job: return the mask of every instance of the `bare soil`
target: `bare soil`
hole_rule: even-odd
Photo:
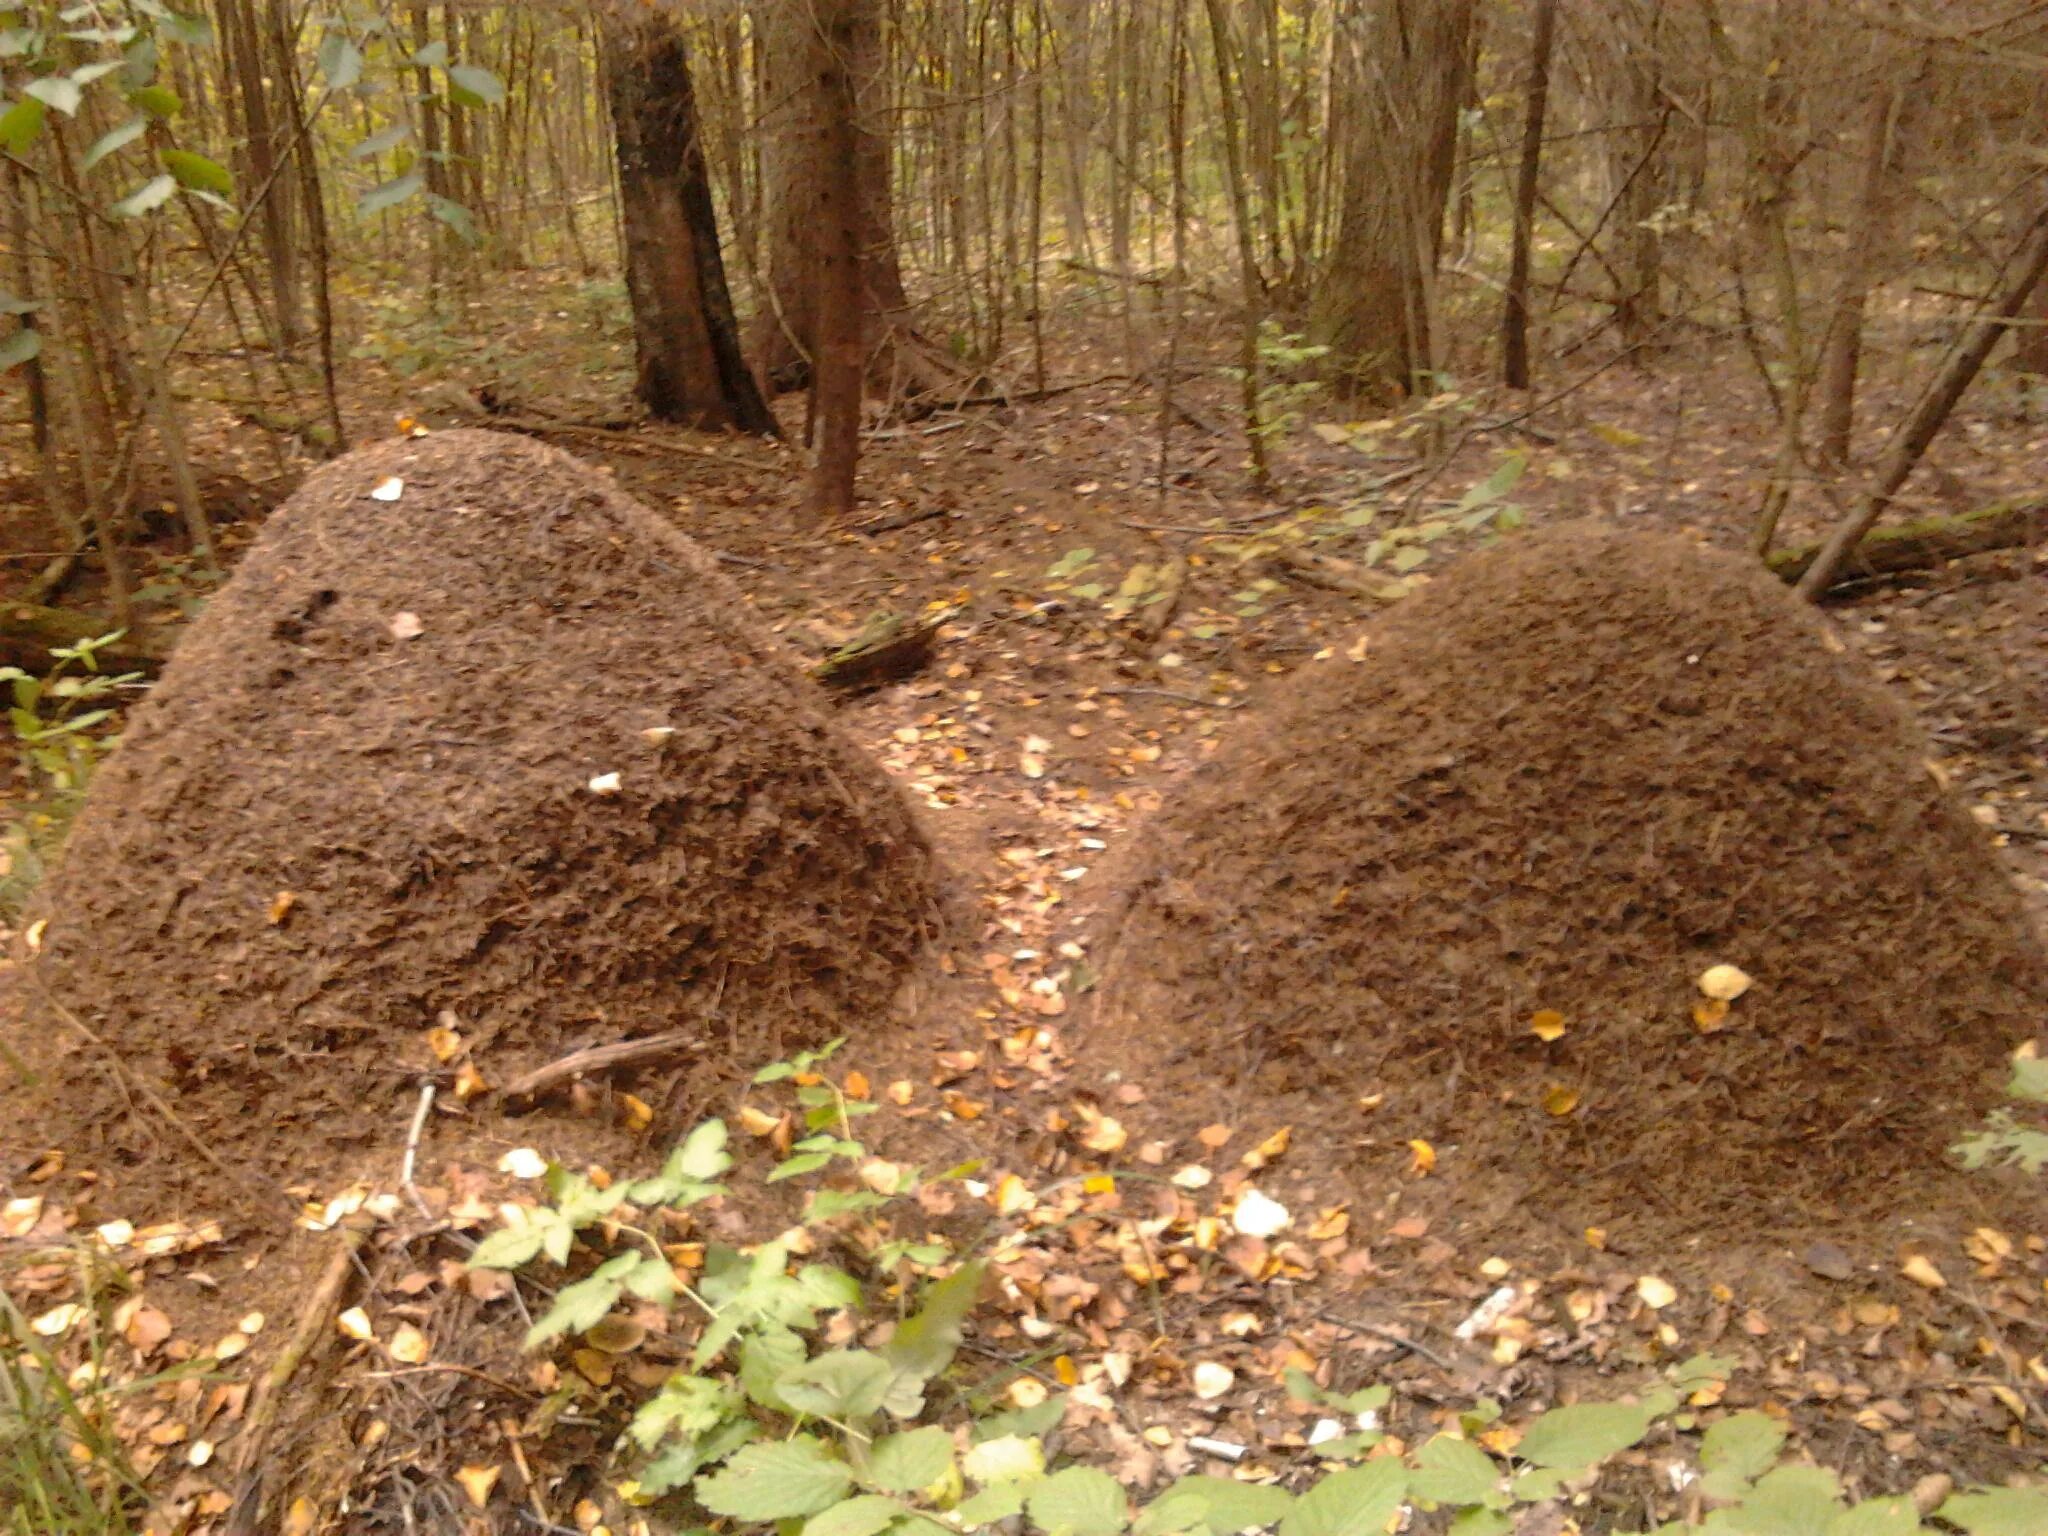
[[[709,556],[560,451],[506,435],[459,431],[378,444],[320,471],[272,517],[233,579],[193,627],[94,787],[48,897],[50,917],[26,999],[46,1089],[7,1091],[9,1157],[57,1145],[98,1174],[100,1199],[157,1210],[195,1181],[218,1201],[218,1167],[315,1186],[394,1167],[417,1080],[462,1066],[426,1152],[466,1133],[456,1101],[585,1047],[679,1030],[690,1037],[653,1072],[624,1078],[653,1104],[883,1017],[935,926],[932,858],[903,801],[881,772],[826,719],[781,643],[758,627]],[[135,1103],[150,1092],[175,1109],[176,1128]],[[369,492],[394,477],[403,491],[387,502]]]

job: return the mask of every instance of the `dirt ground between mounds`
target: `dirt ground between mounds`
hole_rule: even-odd
[[[1159,814],[1126,865],[1097,1006],[1071,1033],[1086,1075],[1126,1071],[1159,1101],[1212,1110],[1220,1083],[1277,1119],[1317,1124],[1344,1146],[1369,1135],[1404,1160],[1426,1140],[1475,1210],[1531,1209],[1581,1222],[1627,1215],[1633,1232],[1682,1236],[1729,1218],[1751,1231],[1891,1208],[1995,1096],[2007,1052],[2038,1029],[2048,1005],[2048,964],[1987,841],[1934,781],[1920,733],[1812,616],[1740,559],[1669,538],[1580,523],[1527,536],[1473,557],[1394,612],[1362,647],[1324,661],[1255,729],[1242,731]],[[1724,963],[1756,978],[1723,1019],[1695,1015],[1695,977]],[[1544,1009],[1563,1032],[1547,1042],[1531,1026]],[[1361,1170],[1384,1183],[1388,1152]]]
[[[222,1166],[328,1193],[340,1178],[392,1172],[420,1081],[443,1081],[420,1166],[491,1133],[490,1091],[572,1051],[675,1030],[687,1039],[658,1066],[614,1080],[681,1118],[698,1107],[667,1100],[885,1015],[936,920],[929,849],[893,785],[823,715],[784,651],[703,552],[562,452],[500,434],[454,432],[375,445],[320,472],[272,518],[235,578],[195,626],[95,784],[48,897],[49,924],[23,996],[43,1091],[5,1090],[11,1159],[58,1145],[99,1176],[99,1204],[135,1215],[222,1204]],[[86,1046],[67,1014],[105,1042]]]

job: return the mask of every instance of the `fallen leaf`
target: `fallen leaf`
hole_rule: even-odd
[[[1034,735],[1024,737],[1019,757],[1020,770],[1026,778],[1034,780],[1042,778],[1046,771],[1046,754],[1052,750],[1052,743],[1047,739]]]
[[[1286,1207],[1255,1189],[1247,1189],[1240,1197],[1231,1215],[1232,1226],[1241,1235],[1261,1239],[1272,1237],[1292,1224],[1292,1218]]]
[[[272,926],[282,925],[299,900],[295,892],[287,891],[279,891],[271,900],[267,909],[267,919]]]
[[[1732,1003],[1750,989],[1754,980],[1737,966],[1723,963],[1710,967],[1699,976],[1697,986],[1706,998]]]
[[[499,1170],[519,1179],[536,1179],[546,1174],[549,1164],[547,1158],[535,1149],[528,1147],[521,1147],[510,1150],[499,1159],[497,1165]]]
[[[1823,1240],[1812,1243],[1804,1253],[1804,1263],[1812,1273],[1831,1280],[1846,1281],[1854,1274],[1855,1266],[1852,1256],[1838,1245]]]
[[[1236,1382],[1235,1371],[1217,1362],[1202,1362],[1194,1367],[1191,1378],[1195,1395],[1206,1402],[1220,1397],[1229,1391]]]
[[[458,1102],[466,1102],[488,1091],[488,1084],[481,1073],[472,1062],[464,1062],[457,1070],[453,1087],[454,1094]]]
[[[468,1465],[458,1470],[455,1477],[474,1507],[482,1509],[487,1506],[494,1488],[502,1473],[501,1466]]]
[[[1212,1124],[1201,1129],[1197,1134],[1197,1139],[1203,1146],[1212,1150],[1219,1149],[1229,1141],[1234,1133],[1232,1128],[1219,1124]]]
[[[1284,1154],[1291,1140],[1292,1126],[1286,1126],[1275,1132],[1254,1148],[1244,1153],[1240,1159],[1241,1165],[1256,1172]]]
[[[601,1319],[584,1333],[584,1340],[592,1348],[607,1354],[620,1355],[632,1353],[644,1343],[648,1334],[646,1326],[630,1318],[609,1316]]]
[[[1578,1090],[1559,1084],[1551,1084],[1542,1095],[1542,1107],[1547,1114],[1553,1117],[1563,1117],[1571,1114],[1580,1102],[1580,1094]]]
[[[1530,1032],[1539,1039],[1547,1043],[1556,1041],[1566,1033],[1567,1023],[1564,1015],[1556,1010],[1544,1009],[1535,1013],[1531,1018]]]
[[[1644,1275],[1638,1278],[1635,1289],[1640,1299],[1653,1310],[1661,1310],[1676,1300],[1677,1292],[1669,1282],[1656,1275]]]
[[[1170,1182],[1176,1187],[1191,1191],[1206,1188],[1213,1180],[1214,1174],[1204,1166],[1191,1164],[1182,1167],[1171,1176]]]
[[[403,1324],[395,1331],[389,1346],[389,1351],[393,1358],[404,1364],[415,1365],[423,1363],[430,1357],[430,1345],[424,1333],[413,1324]]]
[[[370,498],[387,503],[397,502],[402,496],[404,489],[404,482],[401,477],[391,476],[381,481],[368,492]]]
[[[365,1310],[359,1306],[346,1310],[337,1317],[337,1327],[345,1336],[358,1341],[368,1341],[374,1339],[374,1330]]]
[[[1724,1027],[1730,1015],[1730,1004],[1723,999],[1703,997],[1694,1000],[1691,1011],[1695,1025],[1700,1033],[1715,1033]]]
[[[602,797],[614,796],[620,792],[622,780],[621,774],[615,771],[593,776],[588,782],[587,787],[590,793]]]
[[[769,1114],[749,1104],[740,1108],[738,1115],[742,1129],[758,1138],[771,1136],[781,1124],[781,1117]]]
[[[869,1078],[859,1070],[848,1071],[843,1083],[843,1091],[849,1100],[864,1101],[870,1097],[871,1087]]]
[[[1407,1143],[1411,1152],[1410,1172],[1417,1176],[1426,1176],[1435,1169],[1438,1154],[1427,1140],[1413,1139]]]
[[[390,634],[401,641],[416,638],[422,634],[424,626],[418,615],[410,611],[401,611],[393,617],[388,626]]]
[[[89,1315],[87,1307],[75,1302],[61,1304],[37,1316],[31,1324],[32,1329],[39,1337],[52,1338],[61,1336]]]
[[[1915,1254],[1908,1257],[1901,1265],[1901,1273],[1910,1280],[1928,1290],[1940,1290],[1947,1286],[1946,1278],[1935,1264],[1924,1255]]]

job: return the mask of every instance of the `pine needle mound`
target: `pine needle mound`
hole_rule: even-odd
[[[1153,1103],[1183,1088],[1216,1116],[1215,1083],[1237,1084],[1267,1120],[1307,1121],[1406,1161],[1408,1138],[1429,1140],[1446,1170],[1478,1171],[1543,1209],[1580,1218],[1623,1209],[1699,1221],[1722,1209],[1790,1215],[1882,1198],[1885,1171],[1933,1162],[1994,1095],[2008,1052],[2048,1018],[2048,965],[1993,848],[1938,784],[1920,733],[1820,620],[1746,560],[1670,538],[1581,523],[1514,538],[1469,558],[1388,615],[1359,658],[1312,663],[1271,717],[1241,732],[1154,821],[1112,904],[1099,1005],[1081,1052],[1105,1067],[1137,1050]],[[1738,967],[1752,982],[1723,1012],[1698,984],[1712,966]]]
[[[681,1029],[701,1037],[681,1060],[718,1074],[880,1019],[928,937],[935,910],[932,856],[881,770],[826,720],[809,684],[703,551],[566,454],[506,434],[456,431],[368,447],[320,471],[273,516],[235,576],[193,627],[95,783],[49,897],[50,919],[29,1002],[73,1014],[220,1156],[304,1170],[346,1162],[340,1151],[402,1139],[420,1076],[469,1063],[491,1088],[583,1047]],[[144,1180],[149,1159],[195,1166],[189,1149],[82,1048],[53,1071],[65,1123],[34,1127]],[[437,1023],[460,1035],[466,1056],[440,1064],[426,1042]],[[397,500],[370,494],[395,478]]]

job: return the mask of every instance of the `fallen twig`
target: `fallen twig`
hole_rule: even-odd
[[[693,1043],[699,1038],[695,1031],[673,1030],[657,1035],[579,1050],[526,1074],[508,1086],[504,1092],[511,1097],[532,1097],[555,1084],[584,1073],[661,1058]]]

